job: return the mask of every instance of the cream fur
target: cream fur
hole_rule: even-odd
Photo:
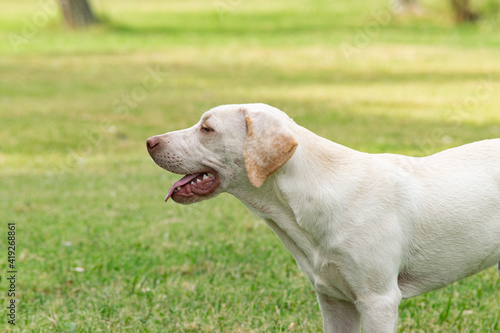
[[[367,154],[350,149],[320,137],[300,126],[279,110],[264,104],[221,105],[205,113],[199,123],[190,129],[165,134],[157,137],[162,144],[161,149],[151,153],[156,163],[168,170],[177,173],[197,173],[208,167],[220,174],[220,187],[212,196],[197,198],[185,203],[200,201],[223,192],[231,193],[262,218],[281,240],[314,286],[323,315],[325,332],[359,332],[361,322],[364,332],[394,332],[397,326],[398,308],[401,298],[408,298],[440,288],[492,266],[500,262],[500,139],[482,141],[447,150],[428,157],[418,158],[389,154]],[[281,128],[279,133],[288,133],[279,140],[290,140],[298,144],[290,159],[258,187],[251,183],[245,167],[245,147],[248,131],[247,120],[258,115]],[[200,126],[205,122],[215,130],[209,134],[201,133]],[[263,135],[259,147],[277,146]]]

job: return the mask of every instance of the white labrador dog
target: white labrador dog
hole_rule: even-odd
[[[314,286],[323,315],[325,332],[359,332],[361,323],[365,332],[393,332],[397,329],[398,307],[401,300],[440,288],[490,267],[500,262],[500,139],[483,141],[444,151],[428,157],[418,158],[389,154],[367,154],[350,149],[320,137],[300,126],[278,109],[264,104],[221,105],[205,113],[196,125],[187,129],[152,137],[147,140],[148,151],[157,164],[170,172],[187,175],[173,185],[166,198],[185,205],[214,197],[222,192],[231,193],[262,218],[281,240]]]

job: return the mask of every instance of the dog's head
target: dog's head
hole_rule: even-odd
[[[199,122],[191,128],[151,137],[147,140],[147,149],[153,160],[161,167],[171,172],[186,175],[171,187],[164,201],[171,197],[176,202],[186,204],[197,202],[213,197],[234,187],[261,187],[268,177],[280,169],[293,155],[298,145],[291,129],[292,120],[284,113],[277,109],[265,104],[244,104],[242,105],[225,105],[214,108],[204,113]]]

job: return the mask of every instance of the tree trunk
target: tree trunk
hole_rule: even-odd
[[[81,28],[94,24],[96,20],[90,5],[87,0],[59,0],[60,6],[66,22],[67,26],[72,29],[76,29]]]
[[[471,9],[469,4],[469,0],[451,0],[451,4],[454,12],[457,23],[469,22],[473,22],[478,20],[479,18],[479,14],[475,12]]]

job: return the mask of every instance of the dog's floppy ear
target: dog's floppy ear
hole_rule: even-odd
[[[298,145],[298,143],[292,132],[280,118],[268,111],[262,110],[246,110],[245,114],[248,132],[244,149],[245,165],[248,177],[253,185],[257,187],[261,187],[265,180],[271,175],[281,168],[293,155]]]

